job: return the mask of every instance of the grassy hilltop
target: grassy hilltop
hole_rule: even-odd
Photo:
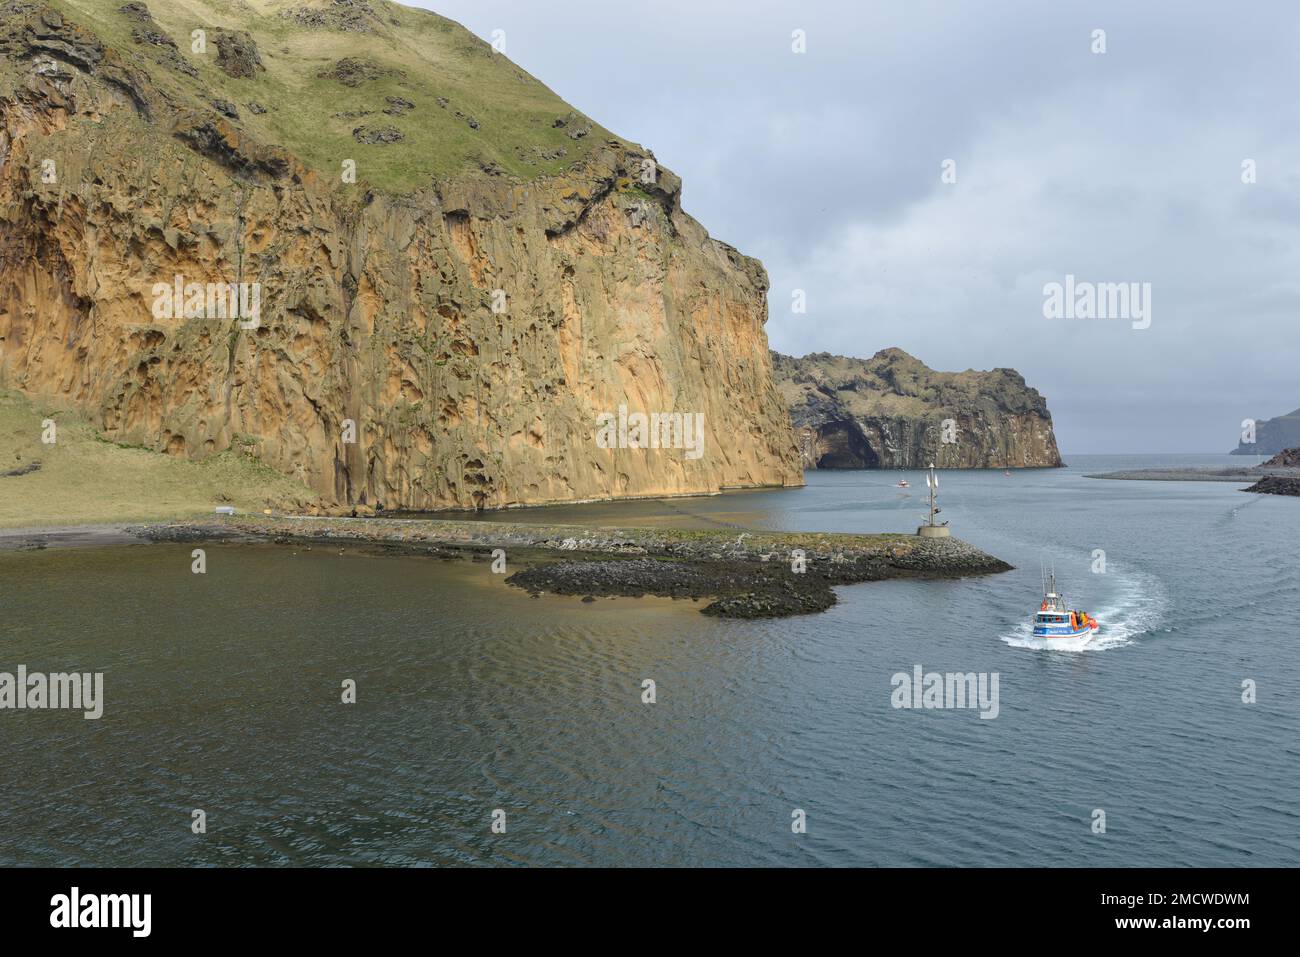
[[[89,29],[145,72],[177,105],[211,111],[214,101],[224,101],[237,109],[236,124],[257,140],[289,149],[312,168],[335,175],[344,159],[356,159],[361,180],[386,191],[402,194],[473,169],[498,172],[527,181],[559,172],[581,159],[612,134],[577,113],[547,87],[457,23],[432,13],[381,0],[156,0],[133,4],[123,0],[50,0],[48,4]],[[401,134],[400,142],[360,143],[353,132],[359,127],[382,135]],[[192,53],[192,32],[205,30],[206,52]]]

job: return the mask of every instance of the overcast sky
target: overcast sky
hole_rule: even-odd
[[[504,29],[508,56],[604,126],[649,148],[684,180],[683,206],[715,236],[764,261],[772,280],[768,339],[782,352],[827,351],[861,357],[897,345],[939,370],[1012,366],[1047,397],[1063,452],[1225,452],[1235,445],[1242,418],[1278,415],[1300,407],[1300,5],[1291,0],[1260,3],[1183,0],[1131,2],[856,0],[416,0],[486,38]],[[1151,283],[1151,326],[1139,330],[1123,319],[1047,319],[1043,313],[1045,282]],[[791,312],[794,289],[806,290],[807,313]],[[807,52],[791,52],[794,30],[805,31]],[[947,159],[955,160],[956,183],[941,181]],[[1254,160],[1256,183],[1242,182],[1246,159]],[[1097,29],[1105,30],[1105,53],[1093,53]]]

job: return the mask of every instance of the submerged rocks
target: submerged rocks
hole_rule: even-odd
[[[689,561],[650,558],[630,559],[605,558],[556,562],[537,565],[511,575],[506,582],[534,594],[548,593],[583,597],[584,601],[613,596],[636,597],[647,595],[693,600],[721,596],[701,610],[703,614],[732,618],[782,617],[825,610],[836,602],[829,584],[820,577],[794,574],[785,566],[758,568],[743,562]]]
[[[729,548],[712,539],[694,539],[666,530],[664,542],[649,546],[659,554],[632,558],[586,556],[538,564],[510,576],[506,581],[535,595],[546,593],[571,596],[655,596],[679,599],[716,599],[700,611],[710,616],[749,619],[788,616],[821,612],[837,603],[833,586],[903,577],[942,578],[998,573],[1013,567],[958,539],[928,540],[899,536],[891,541],[875,542],[865,537],[860,545],[847,544],[835,550],[803,549],[801,561],[788,560],[801,537],[797,532],[780,536],[781,546],[766,540],[764,546],[751,549],[742,544],[748,533],[742,533],[734,547]]]

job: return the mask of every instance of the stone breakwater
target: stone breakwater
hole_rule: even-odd
[[[1267,464],[1246,468],[1210,468],[1204,467],[1139,469],[1084,476],[1088,478],[1123,480],[1227,482],[1238,484],[1245,482],[1254,482],[1250,486],[1239,490],[1246,492],[1294,496],[1300,494],[1300,468],[1289,466],[1276,466]]]
[[[818,533],[782,533],[599,527],[470,521],[240,517],[233,519],[134,526],[129,532],[152,542],[274,542],[280,544],[324,544],[489,561],[495,548],[505,549],[512,565],[523,566],[506,581],[535,595],[546,593],[587,598],[649,595],[697,600],[713,599],[701,612],[728,618],[780,617],[824,610],[836,602],[833,586],[897,578],[951,578],[1008,571],[1013,567],[958,539],[923,539],[907,534],[857,535]]]

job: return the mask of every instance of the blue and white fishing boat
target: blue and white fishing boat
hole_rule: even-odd
[[[1067,648],[1077,648],[1091,640],[1099,628],[1099,622],[1085,611],[1070,609],[1062,595],[1057,593],[1054,570],[1045,575],[1044,596],[1040,608],[1034,617],[1033,630],[1034,637],[1044,639],[1052,646]]]

